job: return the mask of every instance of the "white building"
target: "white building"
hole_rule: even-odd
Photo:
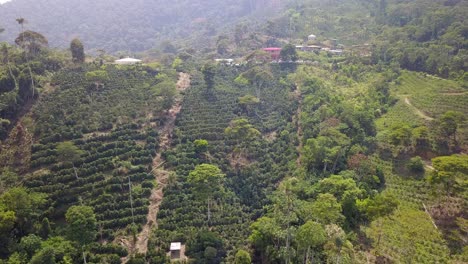
[[[316,35],[315,35],[312,34],[308,36],[308,40],[311,41],[315,41],[316,39]]]
[[[232,65],[232,64],[234,61],[234,59],[216,59],[214,60],[218,63],[223,63],[227,65]]]
[[[115,64],[124,65],[129,65],[138,64],[142,62],[141,60],[133,58],[127,57],[127,58],[116,60],[115,59]]]
[[[181,257],[181,250],[182,246],[180,242],[172,242],[170,245],[170,253],[171,259],[180,259]]]
[[[332,49],[334,50],[329,50],[328,52],[335,55],[341,55],[343,54],[343,50],[339,49]]]

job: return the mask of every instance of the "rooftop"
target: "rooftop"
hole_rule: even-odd
[[[281,48],[275,47],[269,47],[267,48],[263,48],[264,51],[276,51],[281,50]]]
[[[141,60],[133,58],[131,58],[127,57],[127,58],[116,60],[116,62],[141,62]]]
[[[181,250],[181,242],[175,242],[171,243],[170,247],[170,251]]]

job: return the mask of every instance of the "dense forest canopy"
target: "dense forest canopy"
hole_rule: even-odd
[[[242,1],[182,0],[93,1],[15,0],[0,6],[0,112],[0,263],[146,263],[150,264],[183,263],[351,263],[468,263],[468,147],[467,0],[309,0],[303,1],[247,0]],[[140,59],[116,60],[131,53]]]

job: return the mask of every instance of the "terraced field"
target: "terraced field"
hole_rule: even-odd
[[[404,177],[396,175],[393,169],[395,165],[398,161],[385,161],[373,156],[372,160],[374,164],[384,171],[385,175],[386,183],[386,192],[389,192],[395,195],[405,206],[416,209],[423,209],[423,203],[428,204],[435,199],[431,196],[431,188],[429,184],[424,180],[420,180],[409,177]]]
[[[395,87],[395,93],[399,96],[407,96],[413,105],[428,115],[434,118],[450,110],[464,113],[468,113],[468,90],[463,88],[455,82],[448,80],[442,79],[432,76],[425,75],[421,73],[407,72],[403,72],[400,78],[400,84]]]
[[[404,100],[399,100],[389,111],[380,118],[376,120],[376,125],[378,130],[381,131],[392,127],[399,124],[402,124],[410,126],[417,126],[425,124],[425,120],[419,116],[413,111],[409,105],[404,102]]]
[[[407,161],[390,158],[382,160],[373,156],[372,161],[385,172],[386,188],[385,192],[394,194],[400,200],[400,209],[389,218],[381,219],[382,223],[374,222],[370,227],[365,229],[366,234],[377,242],[381,231],[381,244],[376,249],[383,255],[397,262],[415,261],[419,263],[448,263],[450,258],[450,252],[440,229],[435,228],[435,221],[429,213],[432,206],[438,202],[434,188],[430,186],[423,176],[409,175],[400,175],[396,168],[404,168]],[[386,114],[376,120],[378,139],[383,139],[385,134],[395,125],[406,126],[412,128],[424,125],[431,127],[433,121],[447,111],[458,111],[468,115],[468,91],[455,82],[449,80],[445,80],[419,73],[404,71],[400,76],[397,83],[392,85],[391,92],[399,101],[390,108]],[[460,126],[459,137],[462,143],[467,143],[467,121]],[[427,168],[426,176],[431,170]],[[381,223],[382,231],[378,230]],[[452,206],[460,206],[459,203]]]
[[[373,222],[370,227],[365,229],[366,234],[375,241],[380,241],[380,243],[375,245],[377,250],[381,255],[393,260],[396,263],[447,263],[450,259],[449,250],[442,237],[439,231],[435,229],[428,214],[423,211],[407,207],[403,204],[396,213],[379,221]]]
[[[417,126],[429,121],[418,115],[417,110],[432,118],[436,118],[447,111],[458,111],[464,113],[468,113],[468,90],[463,88],[458,84],[452,81],[430,76],[425,76],[424,74],[411,72],[403,72],[399,79],[399,83],[392,86],[392,92],[399,100],[383,117],[377,120],[377,126],[380,131],[386,127],[390,127],[395,124],[407,124],[411,126]]]
[[[249,226],[263,211],[269,195],[275,188],[275,184],[289,172],[288,161],[295,160],[297,156],[293,141],[290,136],[294,134],[291,124],[296,105],[288,100],[288,89],[275,83],[260,92],[261,105],[248,115],[239,105],[238,98],[247,94],[255,94],[255,89],[250,86],[239,86],[233,82],[239,73],[228,68],[223,70],[223,75],[216,78],[216,89],[208,91],[200,75],[194,74],[191,88],[186,93],[181,112],[177,119],[173,142],[175,143],[174,149],[162,154],[167,157],[168,166],[173,168],[176,176],[164,191],[164,198],[158,216],[159,227],[150,241],[150,248],[160,247],[165,250],[172,241],[180,241],[188,244],[187,252],[193,258],[197,258],[197,249],[194,248],[193,241],[186,241],[190,237],[197,237],[198,232],[209,231],[222,238],[225,244],[215,246],[218,252],[217,257],[221,259],[226,257],[231,260],[237,249],[245,246],[249,230]],[[211,219],[208,224],[206,214],[206,202],[197,200],[187,182],[188,173],[201,163],[216,164],[227,176],[224,194],[215,197],[211,210]],[[247,118],[264,136],[271,135],[247,148],[248,156],[240,157],[234,154],[235,141],[226,137],[224,131],[229,125],[230,121],[239,117]],[[208,140],[209,144],[207,154],[196,153],[193,141],[198,139]],[[150,254],[159,254],[150,250]]]
[[[159,117],[163,109],[160,97],[154,95],[158,92],[151,87],[158,81],[152,75],[138,69],[109,66],[104,70],[109,76],[99,88],[85,78],[86,70],[77,70],[65,71],[57,75],[54,80],[56,90],[40,100],[32,112],[37,121],[35,133],[36,138],[31,155],[31,173],[24,185],[34,191],[47,193],[51,209],[46,216],[60,223],[67,208],[72,205],[81,204],[93,207],[98,223],[99,231],[98,237],[101,242],[109,242],[122,235],[126,235],[132,225],[136,224],[138,230],[146,220],[150,195],[155,183],[151,165],[158,149],[158,130],[165,121]],[[63,161],[58,155],[57,146],[66,141],[74,144],[80,151],[79,159],[72,162]],[[128,255],[126,250],[116,245],[103,249],[103,245],[92,251],[95,262],[101,262],[100,255],[112,254],[121,257]]]
[[[391,92],[399,101],[393,106],[380,118],[376,120],[379,137],[388,129],[396,125],[406,125],[413,128],[418,126],[425,125],[430,126],[431,122],[442,114],[448,111],[458,111],[468,116],[468,89],[462,87],[454,81],[442,79],[420,73],[403,71],[397,82],[399,83],[392,85]],[[459,131],[458,135],[464,149],[468,148],[468,119],[466,119],[459,127]]]
[[[56,208],[81,202],[93,206],[101,228],[102,239],[112,239],[114,230],[125,227],[132,222],[143,223],[147,212],[148,197],[151,190],[153,177],[148,171],[148,166],[151,162],[151,156],[155,154],[155,135],[150,131],[141,133],[137,125],[128,125],[115,129],[107,135],[98,136],[90,139],[78,139],[71,141],[86,154],[82,156],[82,160],[76,164],[76,170],[70,167],[59,164],[48,166],[49,160],[55,163],[56,157],[53,152],[55,143],[43,144],[37,144],[33,146],[32,163],[35,169],[41,169],[43,173],[28,180],[25,185],[35,191],[47,193],[49,198],[55,201],[52,206]],[[133,189],[133,213],[130,204],[129,179]],[[121,168],[122,172],[116,171],[127,162],[129,167]],[[137,141],[142,141],[144,145],[139,145]],[[57,216],[64,212],[56,211]],[[47,159],[42,157],[47,154]]]

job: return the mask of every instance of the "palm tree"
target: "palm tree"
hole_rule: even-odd
[[[23,44],[24,42],[24,25],[27,21],[23,18],[17,18],[16,20],[18,24],[19,24],[21,28],[21,32],[20,34],[22,41]],[[20,47],[23,48],[23,46]]]

